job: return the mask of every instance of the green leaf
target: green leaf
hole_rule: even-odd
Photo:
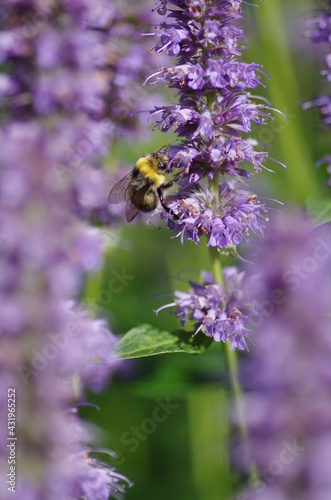
[[[202,334],[192,337],[192,333],[187,332],[183,330],[174,332],[163,331],[147,324],[143,324],[134,328],[125,334],[117,343],[115,349],[115,353],[122,359],[130,359],[169,353],[179,353],[198,354],[202,352],[212,341]]]
[[[312,227],[316,227],[331,221],[331,198],[325,199],[320,199],[308,198],[306,201],[306,205],[307,213],[311,223]]]
[[[250,263],[252,263],[251,262],[245,259],[238,253],[236,244],[235,245],[232,244],[219,250],[219,253],[222,255],[226,256],[233,257],[243,262]]]

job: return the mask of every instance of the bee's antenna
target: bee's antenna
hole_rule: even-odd
[[[171,147],[178,139],[175,139],[175,140],[171,142],[171,143],[167,145],[163,145],[157,152],[158,153],[163,150],[165,150]]]

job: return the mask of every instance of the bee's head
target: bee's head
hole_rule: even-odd
[[[153,155],[156,159],[158,163],[158,169],[162,170],[162,171],[166,170],[167,167],[169,163],[169,159],[167,155],[164,153],[158,153],[158,152]]]

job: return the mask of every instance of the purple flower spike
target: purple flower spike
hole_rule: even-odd
[[[166,18],[155,31],[158,41],[154,49],[156,53],[164,52],[177,59],[172,66],[163,66],[146,81],[153,83],[163,83],[177,91],[177,103],[172,105],[157,107],[151,113],[161,131],[166,132],[172,129],[178,136],[178,140],[166,149],[170,159],[169,168],[174,173],[173,182],[178,190],[166,198],[165,203],[159,210],[166,225],[182,241],[191,241],[198,244],[203,240],[207,246],[218,250],[236,246],[249,239],[251,233],[262,234],[267,217],[267,208],[249,188],[248,181],[251,175],[269,169],[264,165],[269,156],[254,139],[248,137],[254,125],[264,125],[271,117],[271,111],[275,111],[266,100],[252,93],[261,83],[262,67],[255,63],[247,63],[242,60],[243,45],[245,40],[244,31],[240,25],[242,0],[161,0],[158,12]],[[247,349],[246,340],[248,329],[246,325],[250,314],[250,307],[242,292],[243,276],[233,268],[224,269],[224,288],[203,273],[201,285],[192,283],[188,293],[175,292],[176,316],[180,316],[183,326],[188,318],[196,322],[196,329],[218,342],[229,342],[232,349]]]
[[[157,312],[165,307],[176,306],[175,314],[181,321],[183,327],[188,319],[195,322],[196,334],[200,331],[217,342],[230,342],[231,349],[247,350],[246,338],[248,334],[248,330],[245,325],[248,320],[250,313],[250,307],[242,291],[244,278],[244,273],[240,273],[235,267],[228,267],[223,270],[223,276],[224,286],[214,282],[213,276],[205,271],[201,272],[201,283],[189,282],[191,287],[188,292],[174,291],[174,303],[161,307]]]
[[[173,179],[178,182],[179,191],[174,203],[171,196],[167,201],[170,211],[162,217],[167,220],[167,226],[182,235],[182,240],[187,239],[197,243],[202,235],[206,236],[209,245],[219,247],[240,243],[250,230],[261,232],[265,218],[266,207],[257,204],[255,195],[247,190],[245,194],[234,188],[233,177],[243,177],[247,179],[250,175],[261,171],[268,156],[266,152],[260,150],[257,142],[244,136],[252,131],[252,124],[263,125],[270,118],[272,109],[267,101],[251,94],[251,90],[259,86],[263,67],[254,63],[245,63],[240,59],[243,48],[244,33],[238,22],[241,18],[241,1],[183,0],[162,0],[158,12],[167,16],[154,33],[160,38],[154,49],[158,54],[163,51],[177,60],[172,66],[163,66],[146,81],[162,83],[177,90],[178,103],[171,106],[156,107],[152,114],[158,127],[164,132],[173,129],[181,142],[168,148],[167,153],[171,160],[170,165],[172,169],[179,169]],[[213,181],[213,194],[199,181]]]

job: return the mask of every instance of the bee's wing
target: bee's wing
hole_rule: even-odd
[[[128,201],[129,199],[129,187],[131,179],[131,172],[128,174],[117,183],[111,190],[108,197],[108,202],[111,204],[115,204],[119,203],[123,201]]]
[[[127,222],[131,222],[137,215],[139,211],[139,209],[133,205],[131,201],[129,200],[126,204],[125,210],[126,214],[126,218]]]
[[[144,198],[146,194],[150,188],[150,184],[147,184],[134,193],[132,197],[128,201],[126,205],[126,218],[128,222],[130,222],[135,218],[139,211],[139,207],[143,204]]]

